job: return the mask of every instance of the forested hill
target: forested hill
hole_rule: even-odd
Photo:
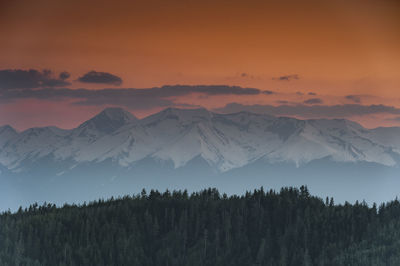
[[[0,217],[0,265],[162,265],[316,265],[400,265],[400,203],[396,200],[385,205],[369,207],[363,203],[335,205],[332,199],[323,200],[309,194],[307,188],[303,187],[299,189],[285,188],[279,192],[259,190],[240,196],[232,196],[220,195],[216,189],[210,189],[189,195],[185,192],[143,192],[139,195],[106,201],[102,200],[80,206],[65,205],[62,209],[51,205],[39,206],[35,205],[25,210],[20,209],[17,213],[3,213]]]

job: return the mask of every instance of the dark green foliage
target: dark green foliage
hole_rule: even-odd
[[[324,200],[309,195],[306,186],[299,189],[286,188],[277,193],[273,191],[266,192],[262,189],[240,196],[232,196],[220,195],[216,189],[209,189],[190,195],[186,192],[170,192],[160,193],[152,190],[148,195],[144,190],[140,195],[94,202],[87,205],[77,206],[66,205],[60,209],[51,204],[40,206],[34,205],[25,210],[20,209],[16,214],[6,213],[0,215],[0,265],[183,265],[198,266],[213,265],[353,265],[400,265],[400,205],[397,200],[377,208],[368,206],[364,203],[334,205],[332,198]]]

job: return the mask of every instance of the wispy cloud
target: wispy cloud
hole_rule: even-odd
[[[396,116],[398,117],[394,117],[387,120],[398,122],[400,122],[400,116]]]
[[[300,78],[298,74],[292,74],[290,75],[285,75],[277,77],[274,77],[273,80],[284,81],[289,81],[301,79]]]
[[[358,95],[348,95],[344,97],[346,98],[346,99],[356,103],[361,103],[361,97]]]
[[[285,100],[279,100],[277,101],[276,102],[276,103],[281,104],[289,104],[289,101]]]
[[[274,93],[276,92],[269,90],[265,90],[261,92],[264,94],[269,95],[275,94]]]
[[[182,85],[176,85],[172,86],[166,86],[143,89],[129,88],[110,88],[94,90],[84,89],[54,88],[32,89],[9,90],[0,92],[0,99],[2,102],[20,99],[26,99],[31,98],[35,99],[58,100],[68,98],[76,99],[75,105],[104,105],[109,104],[125,106],[131,109],[149,109],[155,107],[173,106],[175,104],[172,98],[197,93],[204,96],[231,95],[256,95],[264,93],[258,89],[252,88],[244,88],[236,86],[216,85],[200,85],[196,86]]]
[[[254,76],[246,72],[242,72],[240,75],[241,78],[248,78],[253,79],[254,77]]]
[[[322,104],[323,102],[323,100],[319,98],[310,98],[312,99],[308,99],[303,102],[306,104]]]

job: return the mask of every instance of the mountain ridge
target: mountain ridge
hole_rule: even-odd
[[[387,128],[367,129],[355,122],[344,119],[317,119],[303,120],[287,117],[277,117],[247,112],[241,112],[229,114],[218,114],[203,108],[191,109],[168,108],[139,120],[129,112],[121,108],[106,108],[94,117],[80,124],[77,128],[66,130],[50,127],[31,128],[21,132],[14,131],[11,136],[3,136],[2,131],[13,132],[5,126],[0,127],[0,163],[13,171],[19,170],[23,160],[34,160],[46,155],[53,155],[57,160],[70,159],[80,162],[100,161],[110,158],[117,161],[121,166],[128,166],[146,157],[173,161],[175,168],[183,166],[194,157],[200,156],[221,172],[244,166],[252,161],[262,158],[269,162],[290,161],[298,165],[305,164],[317,159],[329,156],[338,161],[354,162],[359,161],[374,162],[388,166],[398,166],[397,158],[390,153],[400,154],[400,140],[397,141],[396,134],[400,128]],[[385,137],[380,137],[380,132],[384,133]],[[392,144],[388,135],[392,138]]]
[[[198,190],[209,186],[216,187],[230,193],[244,193],[245,189],[263,186],[278,189],[283,186],[300,185],[306,184],[321,196],[333,196],[343,202],[347,200],[365,199],[369,202],[382,202],[398,195],[396,188],[400,185],[398,175],[400,163],[400,128],[367,129],[356,123],[341,119],[301,120],[288,117],[277,117],[246,112],[219,114],[203,109],[193,110],[170,108],[139,120],[122,109],[109,109],[84,122],[77,128],[65,130],[54,127],[31,128],[20,133],[5,126],[0,132],[0,210],[25,206],[34,202],[81,202],[101,197],[108,197],[138,192],[143,188]]]

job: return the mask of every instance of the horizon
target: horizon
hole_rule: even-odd
[[[303,120],[314,119],[345,119],[356,122],[366,128],[389,127],[400,127],[400,107],[394,104],[388,105],[381,101],[363,101],[362,98],[372,98],[369,96],[355,95],[335,96],[330,104],[322,99],[323,97],[315,92],[304,92],[284,93],[252,87],[244,87],[233,85],[164,85],[160,87],[142,88],[116,88],[94,89],[76,88],[78,89],[49,87],[30,89],[6,89],[0,92],[0,112],[7,115],[0,116],[0,124],[8,124],[19,130],[35,127],[43,127],[50,124],[62,128],[73,128],[80,124],[80,118],[84,117],[88,119],[108,107],[120,107],[140,118],[148,116],[170,107],[175,108],[188,109],[203,108],[218,113],[231,113],[245,111],[256,113],[267,113],[274,116],[285,117],[291,117]],[[6,78],[7,74],[21,72],[25,74],[30,72],[25,70],[0,70],[0,90],[2,79]],[[29,82],[33,81],[20,81],[12,77],[10,83]],[[256,99],[262,97],[271,99],[263,103]],[[52,79],[39,82],[65,82]],[[400,101],[400,97],[392,100]],[[38,74],[37,70],[31,70]],[[277,100],[282,98],[288,100]],[[50,108],[51,112],[47,112]]]
[[[124,111],[128,112],[140,121],[147,118],[170,109],[177,110],[205,110],[213,114],[225,115],[229,115],[243,113],[270,116],[276,118],[292,118],[298,120],[306,121],[321,120],[343,120],[356,123],[366,129],[372,130],[379,128],[399,128],[400,126],[381,126],[370,128],[364,126],[358,122],[350,119],[342,118],[334,118],[336,117],[328,118],[314,118],[304,119],[298,118],[291,116],[278,116],[265,113],[259,113],[245,110],[233,112],[226,112],[224,113],[202,107],[196,108],[187,108],[171,107],[167,107],[159,111],[154,112],[141,117],[136,116],[134,113],[125,108],[116,106],[114,107],[106,107],[101,110],[95,114],[79,122],[76,126],[69,128],[65,128],[54,125],[35,126],[22,129],[18,129],[10,124],[0,124],[0,127],[4,127],[9,126],[13,129],[19,133],[21,133],[27,130],[37,128],[45,128],[52,127],[57,128],[63,130],[71,130],[75,129],[84,123],[95,117],[104,111],[108,109],[120,109]]]

